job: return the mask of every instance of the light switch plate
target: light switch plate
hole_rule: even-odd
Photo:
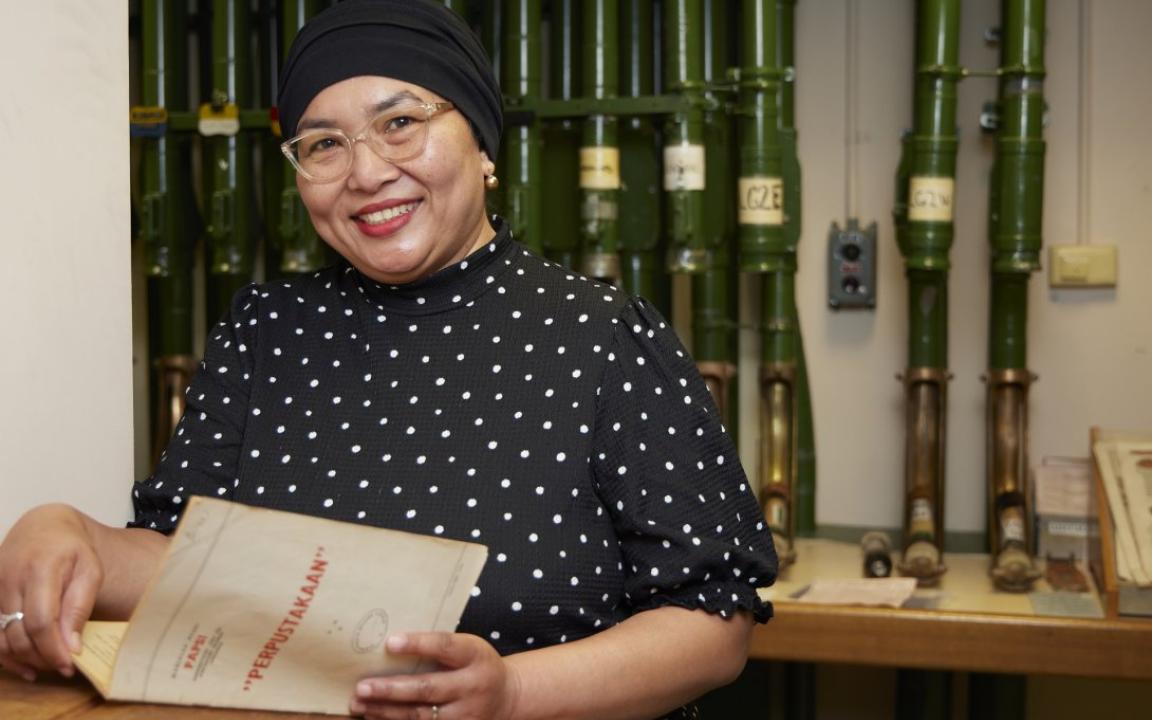
[[[1115,287],[1117,280],[1117,249],[1115,245],[1085,244],[1075,245],[1051,246],[1049,250],[1049,286],[1055,288],[1094,287]]]

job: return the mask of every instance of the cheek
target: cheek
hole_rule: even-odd
[[[319,186],[303,181],[297,178],[297,189],[304,206],[315,223],[323,222],[329,215],[334,207],[337,193],[327,186]]]

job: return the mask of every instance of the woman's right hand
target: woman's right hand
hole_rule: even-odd
[[[56,504],[42,506],[29,511],[13,526],[0,546],[0,613],[23,612],[23,619],[9,623],[0,633],[0,666],[18,674],[31,682],[39,671],[57,671],[66,676],[73,674],[71,653],[80,647],[80,631],[92,613],[105,571],[89,527],[89,519],[73,507]]]

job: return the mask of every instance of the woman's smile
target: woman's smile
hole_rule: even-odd
[[[420,205],[421,200],[392,200],[366,206],[350,218],[357,224],[361,232],[372,237],[382,237],[390,235],[407,225]]]

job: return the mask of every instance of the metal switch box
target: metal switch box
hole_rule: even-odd
[[[877,226],[875,221],[862,231],[856,219],[848,219],[846,229],[842,229],[833,221],[828,238],[828,303],[833,309],[858,308],[874,308],[876,303],[876,242]]]

